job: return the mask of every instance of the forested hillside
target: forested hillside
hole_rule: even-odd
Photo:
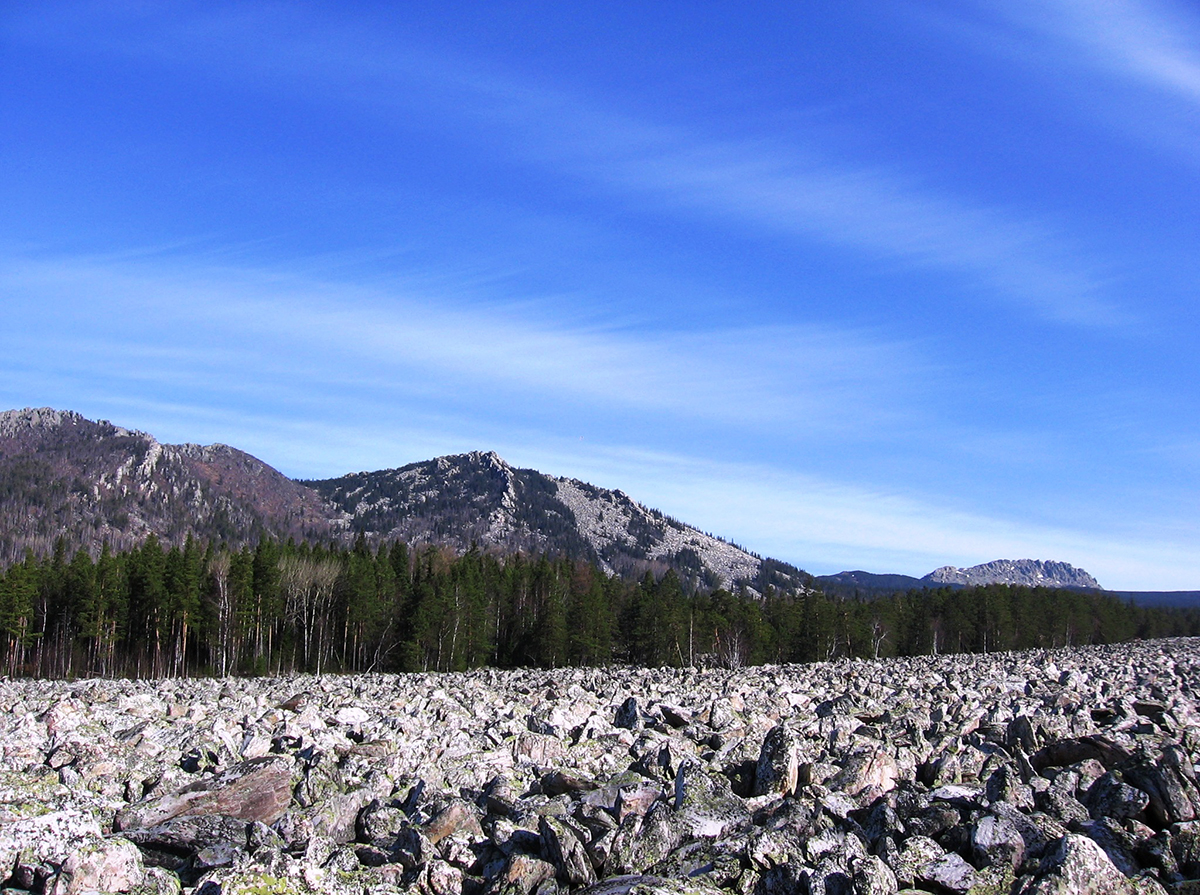
[[[140,545],[151,532],[165,542],[182,544],[188,536],[241,543],[255,543],[261,536],[327,538],[338,529],[318,496],[251,455],[225,445],[162,444],[146,433],[86,419],[77,413],[41,408],[0,412],[0,564],[20,560],[28,547],[38,555],[48,555],[59,538],[97,553],[105,541],[119,550]]]
[[[504,556],[472,549],[461,555],[430,546],[414,551],[398,540],[371,549],[362,537],[351,548],[264,540],[236,550],[191,540],[167,548],[153,535],[129,551],[68,554],[63,542],[45,559],[32,555],[0,574],[0,661],[7,673],[40,676],[242,674],[384,670],[460,670],[477,667],[639,664],[656,666],[810,661],[845,656],[884,656],[1105,643],[1137,637],[1200,634],[1200,611],[1141,608],[1107,594],[1004,585],[919,591],[872,600],[840,599],[812,590],[769,590],[762,598],[721,589],[686,589],[673,570],[635,582],[605,573],[594,563],[520,554]]]
[[[473,545],[503,554],[549,554],[594,563],[605,571],[639,579],[648,570],[658,577],[671,568],[690,587],[746,587],[760,592],[770,585],[801,589],[811,577],[787,563],[766,559],[643,505],[622,492],[510,465],[493,452],[471,452],[320,481],[296,482],[250,454],[225,445],[162,444],[151,435],[51,408],[0,411],[0,565],[20,561],[28,547],[39,557],[48,556],[61,536],[70,552],[82,547],[96,557],[105,541],[114,549],[132,549],[153,533],[163,545],[182,547],[189,537],[242,547],[266,537],[352,544],[360,534],[372,545],[400,540],[413,545],[436,545],[462,554]]]

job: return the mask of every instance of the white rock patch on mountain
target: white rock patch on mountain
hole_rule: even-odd
[[[685,525],[632,501],[623,492],[598,489],[573,479],[559,478],[555,480],[560,500],[572,510],[580,531],[602,558],[614,548],[642,547],[649,559],[672,559],[688,549],[727,586],[735,581],[752,580],[758,574],[760,560],[738,547]],[[642,533],[641,539],[635,537],[634,532]]]
[[[1101,589],[1099,583],[1088,573],[1065,562],[1025,559],[1015,560],[997,560],[967,568],[944,566],[927,575],[925,580],[936,583],[966,585],[1005,584],[1053,587],[1076,587]]]

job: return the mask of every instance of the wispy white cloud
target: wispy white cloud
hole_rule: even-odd
[[[1094,518],[1076,528],[971,511],[948,500],[903,490],[874,488],[798,471],[790,461],[733,462],[702,458],[668,440],[661,449],[631,446],[628,430],[665,417],[669,426],[705,423],[794,440],[796,428],[845,447],[859,438],[874,437],[889,414],[907,418],[922,413],[918,398],[936,374],[912,361],[904,347],[851,332],[800,329],[646,334],[570,326],[495,307],[473,310],[446,307],[433,296],[389,293],[263,271],[195,269],[173,262],[56,259],[7,258],[0,265],[0,290],[14,299],[2,338],[6,386],[33,402],[96,410],[169,439],[231,441],[294,475],[320,476],[393,465],[457,450],[496,448],[512,462],[619,488],[692,524],[821,573],[852,567],[922,574],[943,563],[968,565],[1001,557],[1061,558],[1087,568],[1109,587],[1182,588],[1195,585],[1195,557],[1179,538],[1117,530]],[[545,404],[553,414],[585,419],[603,404],[610,406],[622,427],[580,427],[581,441],[523,410]],[[455,406],[471,396],[497,406],[490,416]]]
[[[1180,4],[1154,2],[1150,0],[1055,0],[1048,3],[1007,5],[1007,15],[1019,14],[1024,22],[1078,48],[1081,60],[1097,68],[1140,81],[1146,85],[1172,95],[1194,107],[1200,107],[1200,21],[1193,6],[1190,11]]]
[[[578,325],[508,306],[451,304],[438,295],[306,279],[259,270],[162,269],[152,264],[106,263],[56,258],[0,261],[0,286],[17,299],[13,310],[23,318],[4,338],[13,356],[45,356],[45,344],[72,343],[67,358],[96,373],[167,382],[192,379],[194,387],[259,390],[376,393],[420,401],[488,404],[503,396],[518,408],[554,405],[671,419],[694,425],[747,426],[756,430],[801,427],[813,436],[864,431],[904,417],[903,409],[937,374],[918,360],[911,346],[864,331],[793,325],[649,332]]]
[[[594,446],[525,444],[512,446],[525,464],[624,489],[643,502],[769,556],[783,558],[820,575],[848,569],[897,572],[921,576],[944,564],[967,566],[1000,558],[1058,559],[1085,568],[1111,589],[1192,589],[1200,579],[1194,553],[1186,536],[1174,539],[1107,530],[1088,525],[1058,527],[964,509],[949,498],[864,486],[775,466],[717,461],[679,453],[657,452],[618,445]]]
[[[1196,125],[1200,104],[1200,18],[1195,7],[1166,0],[1015,0],[1004,4],[978,3],[979,16],[971,17],[945,12],[930,15],[930,20],[962,36],[982,52],[1001,55],[1041,72],[1051,91],[1069,99],[1070,113],[1091,115],[1121,130],[1127,138],[1200,164],[1200,126]]]
[[[477,318],[400,295],[381,303],[379,295],[252,272],[189,271],[171,276],[156,267],[75,263],[57,257],[51,263],[6,260],[0,267],[0,289],[18,300],[2,338],[4,392],[21,393],[18,403],[59,403],[146,429],[167,440],[218,440],[236,444],[291,474],[318,477],[393,465],[459,450],[493,447],[513,463],[618,488],[685,521],[822,574],[850,567],[921,575],[944,563],[967,565],[1002,557],[1060,558],[1087,568],[1108,587],[1183,588],[1196,585],[1195,551],[1179,546],[1188,540],[1119,532],[1090,520],[1072,528],[966,510],[951,499],[869,486],[800,471],[790,461],[734,462],[703,458],[676,443],[658,450],[631,446],[628,428],[663,414],[676,421],[697,416],[768,432],[797,425],[797,407],[812,402],[802,428],[849,402],[852,413],[879,409],[905,356],[893,346],[863,340],[861,334],[715,333],[679,345],[670,337],[551,327],[544,321],[506,317],[496,309]],[[615,403],[625,426],[581,430],[582,441],[522,413],[521,406],[549,401],[555,414],[575,402],[586,417],[601,399]],[[807,339],[815,367],[837,366],[811,393],[789,357],[799,334]],[[448,395],[473,390],[499,406],[490,419],[447,406]],[[855,435],[842,432],[835,443],[845,447]],[[739,380],[742,368],[760,366]]]
[[[778,238],[799,238],[871,258],[887,267],[898,265],[960,277],[977,300],[1020,306],[1040,318],[1076,325],[1108,327],[1129,323],[1133,312],[1111,298],[1110,267],[1037,212],[1001,207],[956,194],[925,177],[883,165],[842,161],[843,147],[824,146],[817,131],[790,134],[786,140],[738,141],[711,136],[700,130],[609,110],[587,97],[521,80],[478,63],[413,45],[393,32],[383,41],[362,22],[299,16],[289,11],[285,22],[269,10],[202,12],[165,21],[151,15],[128,35],[87,36],[90,46],[154,57],[171,65],[204,66],[214,78],[245,79],[257,90],[275,90],[384,121],[438,120],[440,128],[459,129],[468,139],[489,142],[517,163],[537,165],[597,186],[648,214],[699,215],[708,223]],[[66,41],[82,30],[77,19],[74,27],[39,28],[41,40]]]
[[[853,168],[761,148],[708,146],[698,151],[666,152],[619,166],[619,175],[628,182],[710,213],[729,214],[780,232],[811,237],[924,269],[963,275],[977,298],[1000,299],[1057,322],[1105,328],[1131,321],[1131,315],[1105,296],[1108,282],[1102,266],[1067,248],[1070,238],[1046,224],[999,209],[967,203],[882,168]]]

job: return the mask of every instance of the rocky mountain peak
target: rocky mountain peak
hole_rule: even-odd
[[[926,581],[942,584],[955,584],[967,586],[990,584],[1006,584],[1053,587],[1075,587],[1100,589],[1099,583],[1087,572],[1064,562],[1027,559],[1013,560],[1000,559],[968,568],[945,566],[935,570],[925,577]]]
[[[64,422],[76,422],[84,420],[79,414],[69,411],[62,411],[47,407],[4,411],[0,416],[0,437],[11,438],[30,430],[59,428]]]
[[[88,437],[132,437],[153,441],[152,437],[145,433],[116,426],[106,420],[92,421],[73,411],[45,407],[8,410],[0,413],[0,440],[19,441],[30,438],[41,438],[56,433],[63,436],[72,434]]]
[[[763,560],[730,543],[708,535],[630,499],[624,492],[597,487],[575,479],[548,476],[535,470],[514,468],[493,451],[477,451],[410,464],[404,467],[307,483],[342,513],[350,529],[372,538],[405,540],[410,543],[439,543],[461,550],[472,547],[564,554],[595,562],[605,571],[637,576],[649,570],[660,573],[671,567],[685,580],[708,586],[746,587],[758,591],[768,583],[778,587],[803,588],[808,576],[784,563],[772,564],[769,582],[763,579]]]
[[[463,455],[458,455],[472,463],[485,465],[505,469],[513,468],[501,457],[494,451],[488,451],[473,451]]]

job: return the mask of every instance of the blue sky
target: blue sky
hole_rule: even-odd
[[[1109,588],[1200,589],[1200,251],[1200,13],[1193,4],[1128,0],[794,4],[624,4],[496,2],[476,4],[135,3],[7,3],[0,16],[0,407],[57,406],[148,431],[165,441],[228,442],[297,477],[325,477],[475,449],[495,449],[511,463],[614,487],[688,522],[819,574],[852,568],[922,575],[937,566],[1032,556],[1082,565]]]

